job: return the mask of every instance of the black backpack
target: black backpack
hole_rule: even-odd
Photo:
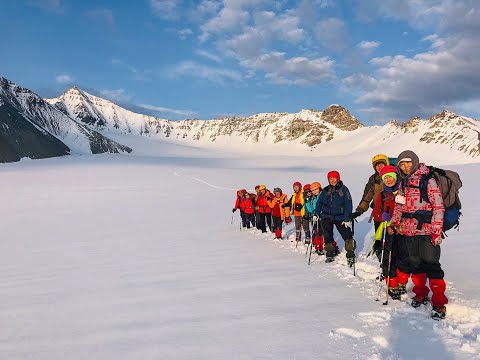
[[[435,179],[440,189],[444,203],[445,209],[443,228],[443,233],[454,227],[458,229],[459,223],[459,219],[461,215],[460,208],[461,210],[461,202],[459,196],[459,190],[462,186],[462,182],[458,173],[451,170],[446,170],[438,168],[432,166],[428,166],[429,172],[421,177],[419,185],[421,199],[429,203],[431,202],[428,197],[427,186],[428,182],[431,178]]]

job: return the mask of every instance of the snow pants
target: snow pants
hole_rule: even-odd
[[[321,228],[319,222],[315,222],[312,227],[312,241],[316,251],[323,251],[324,249],[324,239],[321,232]]]
[[[355,241],[353,238],[353,233],[351,228],[342,225],[342,221],[334,220],[328,218],[320,219],[321,230],[325,241],[325,249],[327,253],[326,256],[330,257],[334,256],[335,251],[334,238],[334,226],[336,227],[341,236],[345,242],[346,258],[353,258],[356,246]]]
[[[259,222],[257,223],[258,227],[262,232],[266,232],[266,228],[267,224],[269,228],[273,233],[272,225],[271,220],[272,222],[272,218],[271,213],[261,213],[260,211],[259,216]]]
[[[244,211],[242,210],[240,210],[240,214],[242,223],[242,227],[246,227],[246,215]]]
[[[294,216],[295,220],[296,237],[296,241],[301,241],[301,237],[302,229],[302,227],[305,233],[306,239],[310,239],[311,237],[309,220],[308,220],[301,216]]]
[[[282,236],[282,226],[283,220],[280,218],[282,217],[272,216],[273,228],[275,232],[275,234],[277,238],[281,238]]]
[[[261,230],[260,225],[261,222],[260,217],[260,212],[257,210],[255,210],[255,225],[257,229]]]
[[[431,242],[431,235],[426,235],[408,236],[400,235],[398,238],[399,254],[400,252],[399,270],[405,273],[412,273],[412,280],[414,284],[413,292],[420,298],[428,296],[429,290],[426,284],[427,277],[429,280],[430,289],[432,292],[432,296],[431,300],[434,307],[441,307],[449,302],[445,295],[446,285],[444,279],[444,273],[439,262],[441,254],[440,246],[434,246]]]
[[[252,226],[255,226],[255,215],[254,213],[250,214],[244,213],[245,219],[246,227],[249,228]]]

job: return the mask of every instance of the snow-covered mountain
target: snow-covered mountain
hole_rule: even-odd
[[[93,129],[66,115],[34,93],[27,89],[23,88],[0,76],[0,145],[3,151],[0,152],[0,161],[16,161],[23,157],[40,158],[65,155],[70,153],[91,154],[109,152],[131,152],[131,149],[107,138]]]
[[[298,142],[311,147],[321,143],[332,140],[338,131],[351,131],[364,126],[344,108],[338,105],[332,105],[323,111],[309,110],[303,110],[296,114],[280,113],[262,113],[247,117],[227,117],[211,120],[202,120],[192,119],[180,121],[171,121],[147,115],[138,114],[125,109],[107,100],[94,96],[74,87],[57,98],[45,100],[65,113],[101,131],[161,138],[180,139],[211,143],[220,139],[241,138],[244,142],[273,144],[281,142]]]
[[[271,145],[275,144],[298,145],[297,147],[335,154],[362,151],[371,151],[375,146],[380,148],[391,145],[402,148],[420,149],[424,152],[453,151],[459,157],[471,159],[480,156],[480,125],[478,121],[452,113],[446,110],[426,120],[415,117],[402,124],[394,120],[383,126],[365,126],[340,105],[331,105],[322,111],[312,110],[302,110],[297,113],[262,113],[246,117],[227,117],[210,120],[191,119],[180,121],[172,121],[129,111],[107,100],[94,96],[74,87],[59,97],[45,100],[66,114],[105,134],[111,133],[143,136],[208,146],[214,144],[219,144],[232,147],[236,145],[255,144]]]

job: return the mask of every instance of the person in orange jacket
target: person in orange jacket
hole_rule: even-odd
[[[288,196],[285,194],[283,194],[281,189],[277,187],[278,188],[274,188],[274,198],[268,201],[269,204],[272,209],[272,216],[273,226],[277,240],[282,238],[282,224],[284,219],[289,216],[289,208],[283,206],[288,203]]]
[[[268,203],[268,200],[271,200],[272,197],[269,191],[267,194],[267,190],[265,185],[261,185],[259,188],[260,192],[257,198],[256,207],[258,207],[259,217],[259,222],[258,227],[264,234],[266,231],[266,224],[269,228],[273,233],[272,227],[271,220],[271,208]]]
[[[303,218],[305,214],[305,206],[304,195],[302,190],[302,186],[300,182],[295,182],[293,185],[293,189],[294,193],[291,198],[288,204],[291,213],[293,212],[295,218],[296,238],[297,242],[301,241],[301,237],[302,227],[304,228],[305,233],[309,235],[309,222]],[[310,240],[308,238],[308,243]]]

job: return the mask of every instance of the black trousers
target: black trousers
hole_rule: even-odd
[[[386,234],[385,239],[385,244],[383,254],[382,268],[384,277],[390,276],[391,277],[396,277],[397,275],[396,269],[398,265],[399,260],[400,260],[398,244],[398,235],[392,235]],[[389,255],[391,251],[390,266],[390,272],[388,272],[389,264]]]
[[[441,254],[440,246],[434,246],[431,242],[431,235],[422,235],[412,236],[398,235],[398,246],[400,258],[398,265],[399,270],[405,273],[419,274],[420,273],[426,273],[427,278],[432,279],[444,279],[444,273],[439,262]]]
[[[255,225],[257,229],[261,230],[260,225],[261,225],[260,212],[257,210],[255,210]]]
[[[263,231],[261,232],[266,232],[266,225],[268,225],[269,230],[272,231],[272,218],[271,213],[258,213],[260,214],[259,219],[260,226],[257,228]]]
[[[346,248],[347,252],[346,257],[350,258],[354,256],[354,247],[353,233],[351,229],[342,225],[342,221],[338,221],[325,218],[320,221],[321,230],[324,237],[325,244],[325,248],[327,251],[327,256],[332,256],[333,250],[334,235],[333,234],[335,226],[343,239],[347,244],[347,241],[353,241],[353,251],[349,245],[349,249]]]
[[[272,216],[273,225],[273,229],[276,230],[282,230],[282,226],[283,220],[280,218],[282,217]]]
[[[254,213],[250,214],[246,214],[246,213],[244,214],[245,218],[246,227],[249,228],[250,228],[252,224],[252,226],[255,226],[255,215]]]

